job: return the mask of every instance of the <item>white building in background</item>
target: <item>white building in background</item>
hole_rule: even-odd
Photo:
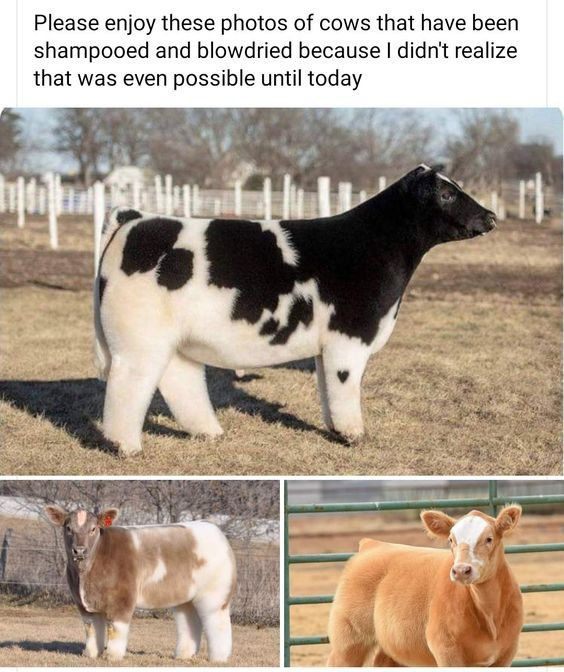
[[[122,191],[126,191],[132,188],[133,184],[144,184],[152,179],[152,173],[144,169],[134,166],[120,166],[113,169],[104,180],[106,186]]]

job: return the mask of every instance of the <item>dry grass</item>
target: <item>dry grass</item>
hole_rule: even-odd
[[[387,518],[385,514],[359,516],[294,516],[291,522],[291,553],[355,552],[360,538],[367,536],[393,542],[425,546],[442,546],[429,540],[418,523]],[[561,581],[564,553],[542,553],[507,556],[520,584],[537,584]],[[292,595],[317,595],[334,593],[343,565],[332,564],[292,565],[290,586]],[[526,514],[519,527],[509,540],[510,544],[561,542],[564,523],[564,514],[551,516],[537,516]],[[549,593],[532,593],[524,595],[525,619],[526,623],[564,622],[564,605],[561,592]],[[291,636],[326,635],[330,605],[305,605],[291,607]],[[522,633],[517,658],[564,657],[564,642],[561,632]],[[325,666],[329,651],[329,645],[292,647],[292,666]],[[314,519],[320,519],[314,531],[310,528]]]
[[[158,395],[153,404],[145,427],[143,456],[120,462],[105,445],[99,432],[104,386],[94,378],[91,337],[90,262],[90,224],[64,222],[61,233],[63,252],[46,251],[45,222],[18,233],[8,221],[4,227],[1,325],[3,358],[2,403],[3,472],[10,474],[463,474],[562,474],[561,411],[561,232],[554,226],[509,222],[486,238],[438,247],[425,258],[404,301],[396,330],[384,351],[371,360],[363,386],[367,437],[353,447],[343,446],[324,430],[310,364],[249,372],[243,381],[235,380],[232,372],[213,369],[209,372],[211,395],[226,435],[216,440],[189,437],[178,429]]]
[[[0,659],[3,666],[47,666],[51,667],[66,666],[72,667],[85,666],[95,667],[110,666],[192,666],[196,667],[211,666],[205,656],[205,643],[201,652],[192,661],[178,661],[173,658],[175,643],[175,626],[172,620],[134,618],[131,628],[128,654],[122,663],[100,659],[92,660],[81,655],[84,645],[84,630],[77,612],[72,608],[45,609],[32,606],[14,606],[5,602],[0,607]],[[277,628],[258,628],[254,626],[234,626],[233,655],[226,666],[257,667],[279,667],[279,632]]]

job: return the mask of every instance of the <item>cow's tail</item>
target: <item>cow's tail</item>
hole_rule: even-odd
[[[119,208],[115,208],[107,213],[102,233],[100,244],[100,260],[94,283],[93,292],[94,325],[95,333],[95,363],[99,380],[107,380],[111,364],[111,355],[104,332],[100,314],[102,283],[106,282],[101,277],[101,267],[105,251],[112,239],[114,234],[121,225],[118,219]]]

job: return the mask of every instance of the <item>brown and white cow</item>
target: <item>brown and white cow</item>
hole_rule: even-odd
[[[176,658],[189,658],[198,652],[203,628],[207,639],[209,660],[227,661],[232,649],[230,603],[235,589],[236,571],[233,552],[223,533],[213,524],[199,521],[179,524],[120,527],[111,525],[118,514],[117,509],[110,509],[96,515],[81,509],[70,513],[57,506],[46,506],[44,510],[52,523],[63,528],[67,560],[67,578],[73,599],[77,606],[86,628],[85,655],[96,658],[106,650],[109,659],[122,659],[126,652],[129,628],[135,607],[146,608],[174,608],[177,633]]]
[[[475,510],[457,520],[439,511],[425,511],[421,515],[424,526],[433,537],[449,539],[451,551],[410,546],[365,539],[360,542],[359,552],[349,560],[341,577],[330,614],[329,631],[331,650],[328,665],[333,666],[361,666],[368,661],[375,666],[509,666],[515,654],[523,621],[522,598],[518,584],[504,556],[503,536],[517,525],[521,514],[520,506],[511,505],[502,509],[496,519]]]

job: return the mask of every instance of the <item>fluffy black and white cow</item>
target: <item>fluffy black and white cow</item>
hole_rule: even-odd
[[[148,405],[157,386],[180,425],[191,433],[213,435],[222,433],[208,396],[204,365],[238,369],[269,366],[315,356],[319,389],[326,426],[349,440],[362,436],[361,382],[369,356],[383,347],[391,335],[405,288],[426,251],[440,243],[471,238],[489,232],[495,225],[495,215],[476,202],[453,181],[422,164],[382,192],[342,215],[299,221],[269,221],[185,219],[148,214],[129,209],[113,210],[103,236],[103,251],[94,295],[98,361],[101,378],[108,378],[103,421],[105,436],[117,444],[122,455],[131,455],[141,451],[141,431]]]

